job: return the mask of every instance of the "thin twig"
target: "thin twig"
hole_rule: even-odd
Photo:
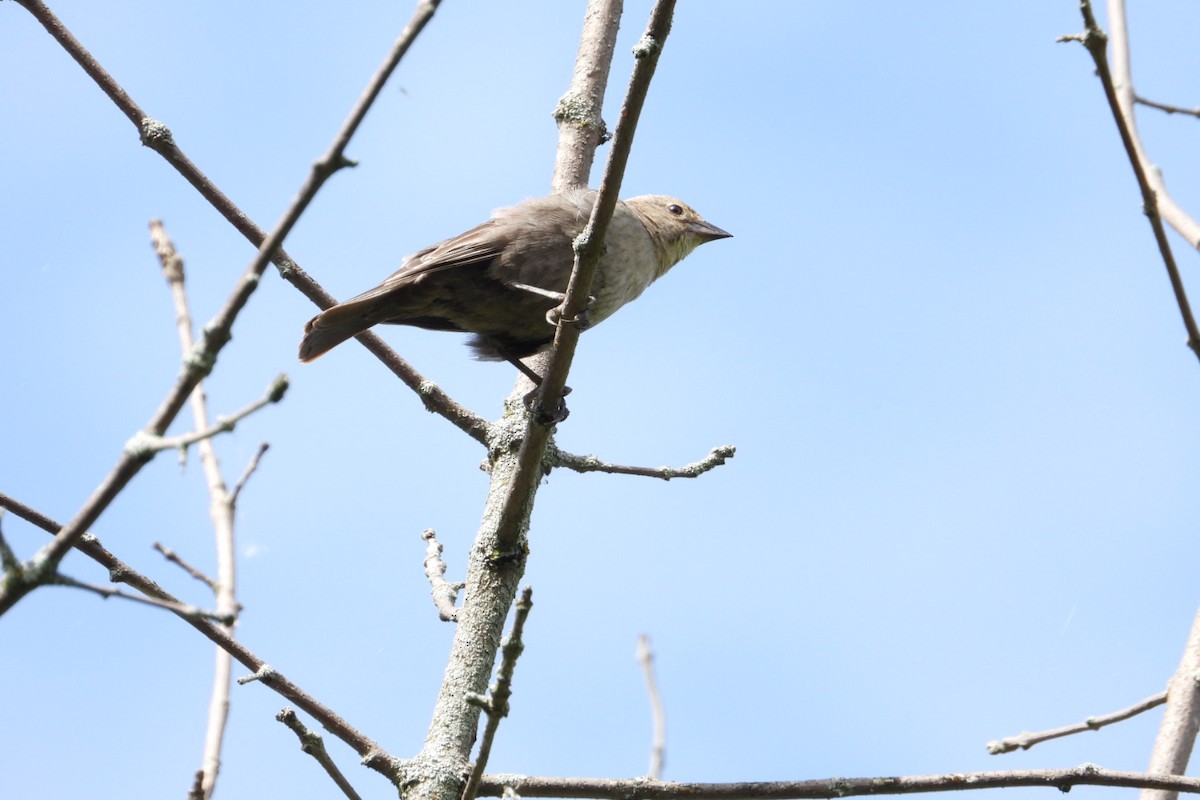
[[[230,493],[229,500],[230,507],[236,507],[237,502],[241,492],[247,483],[249,479],[257,469],[262,457],[268,450],[270,446],[268,442],[262,442],[235,485],[234,490]]]
[[[218,417],[217,422],[195,431],[171,437],[154,436],[140,430],[125,446],[133,453],[151,455],[162,451],[188,447],[194,444],[205,442],[222,433],[232,432],[241,420],[269,405],[281,401],[289,385],[287,376],[281,374],[272,382],[263,396],[230,415]]]
[[[653,666],[654,657],[648,636],[642,635],[638,638],[637,659],[641,666],[646,683],[652,718],[652,741],[650,763],[648,777],[654,780],[660,780],[665,762],[666,726],[665,713]]]
[[[56,574],[50,583],[91,592],[107,599],[114,597],[170,611],[186,619],[208,620],[225,626],[232,625],[236,616],[216,612],[206,611],[190,604],[163,600],[147,596],[133,595],[116,588],[97,585],[77,580],[66,575]]]
[[[303,724],[293,709],[285,707],[275,718],[295,733],[299,739],[301,751],[312,756],[325,771],[346,797],[352,800],[360,800],[360,797],[329,755],[324,745],[323,738]]]
[[[1095,731],[1112,724],[1125,720],[1163,704],[1167,701],[1167,692],[1163,691],[1126,708],[1107,714],[1088,718],[1084,721],[1041,732],[1024,732],[1018,735],[987,743],[988,752],[993,755],[1003,754],[1019,750],[1025,750],[1042,742],[1087,731]]]
[[[461,800],[474,800],[480,782],[490,756],[490,752],[500,721],[509,713],[512,679],[517,661],[524,648],[523,629],[532,606],[532,588],[526,587],[516,601],[513,628],[501,647],[502,656],[496,680],[490,688],[488,696],[468,695],[468,701],[484,709],[487,715],[487,720],[481,737],[478,755],[461,796]]]
[[[152,543],[152,547],[164,557],[167,561],[176,565],[185,571],[193,578],[205,584],[210,590],[215,591],[216,585],[216,581],[208,576],[185,560],[173,550],[157,541]]]
[[[567,468],[580,473],[591,472],[600,472],[658,478],[665,480],[676,478],[695,478],[721,465],[734,456],[736,449],[730,445],[715,447],[704,459],[679,467],[664,466],[655,468],[619,465],[606,462],[593,455],[582,456],[573,454],[560,450],[551,441],[547,448],[547,461],[551,466]]]
[[[443,547],[437,540],[435,531],[427,528],[422,534],[422,539],[427,543],[425,559],[423,563],[425,574],[431,585],[432,598],[442,621],[457,622],[458,610],[455,606],[458,592],[464,587],[463,583],[450,582],[444,578],[447,567],[442,557]]]
[[[511,790],[522,797],[577,798],[594,798],[598,800],[753,800],[799,800],[811,798],[836,798],[1021,787],[1044,787],[1066,792],[1075,786],[1089,785],[1134,788],[1159,788],[1200,794],[1200,778],[1170,775],[1159,775],[1109,770],[1092,764],[1084,764],[1072,769],[975,772],[917,776],[846,778],[837,777],[800,781],[722,783],[685,783],[654,781],[649,779],[602,779],[541,777],[501,774],[485,776],[480,786],[479,796],[499,796]]]
[[[1190,108],[1153,101],[1136,95],[1133,102],[1165,112],[1169,115],[1177,114],[1196,117],[1200,118],[1200,107],[1196,108]]]

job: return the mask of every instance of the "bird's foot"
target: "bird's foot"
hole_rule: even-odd
[[[561,317],[561,306],[557,306],[550,309],[546,313],[546,321],[553,326],[557,326],[560,321],[565,323],[578,325],[581,331],[586,330],[591,326],[590,315],[590,309],[596,299],[594,296],[589,296],[586,307],[575,317],[569,319]]]
[[[562,398],[558,400],[557,408],[551,412],[536,403],[541,386],[537,386],[525,395],[523,400],[527,409],[535,415],[538,422],[544,425],[553,425],[566,420],[570,413],[564,398],[571,392],[571,387],[567,386],[563,389]]]

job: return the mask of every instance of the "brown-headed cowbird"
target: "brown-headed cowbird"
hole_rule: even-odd
[[[311,361],[345,340],[381,323],[410,325],[428,329],[474,333],[468,343],[481,360],[508,360],[537,382],[537,376],[517,360],[538,352],[552,342],[555,329],[546,316],[561,303],[574,262],[573,242],[589,219],[597,194],[590,190],[576,190],[531,200],[497,211],[489,221],[450,239],[406,257],[400,269],[375,288],[322,312],[307,323],[299,351],[301,361]],[[632,300],[700,244],[732,235],[709,223],[682,201],[668,196],[647,195],[617,203],[591,289],[592,298],[585,318],[588,324],[599,323]]]

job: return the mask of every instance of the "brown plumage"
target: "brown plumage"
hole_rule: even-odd
[[[468,342],[479,359],[513,361],[536,353],[552,341],[555,329],[547,320],[547,312],[559,305],[573,266],[573,241],[586,225],[597,194],[591,190],[578,190],[531,200],[497,211],[490,220],[464,233],[406,257],[400,269],[375,288],[322,312],[307,323],[298,355],[303,362],[313,360],[335,346],[377,324],[404,324],[434,330],[475,333]],[[707,222],[682,201],[666,196],[648,195],[617,203],[591,290],[594,299],[587,312],[589,324],[599,323],[631,300],[701,244],[731,235]]]

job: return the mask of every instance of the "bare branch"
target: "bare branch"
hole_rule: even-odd
[[[646,682],[651,711],[653,731],[650,764],[648,775],[651,779],[660,780],[665,761],[666,727],[665,713],[655,675],[653,664],[654,659],[648,636],[642,635],[638,638],[637,659],[642,668]]]
[[[1200,228],[1184,214],[1172,201],[1158,172],[1147,158],[1136,132],[1136,124],[1132,108],[1134,95],[1129,65],[1127,37],[1125,31],[1123,3],[1119,0],[1110,0],[1110,22],[1114,30],[1114,58],[1116,77],[1110,68],[1107,53],[1108,36],[1098,26],[1089,0],[1082,0],[1080,8],[1085,28],[1081,34],[1060,37],[1058,41],[1080,41],[1093,59],[1112,113],[1143,198],[1143,209],[1149,220],[1162,258],[1188,335],[1188,345],[1200,359],[1200,336],[1180,274],[1164,230],[1161,214],[1170,214],[1173,224],[1194,247],[1200,247]]]
[[[522,401],[526,388],[519,381],[507,402],[505,417],[487,430],[490,480],[481,527],[468,553],[464,602],[458,612],[450,658],[421,753],[402,767],[408,800],[443,800],[457,796],[462,791],[462,782],[477,735],[480,709],[464,701],[464,692],[484,692],[491,677],[506,618],[516,596],[528,552],[522,541],[529,524],[528,512],[504,516],[524,437],[528,433]],[[619,0],[588,0],[586,32],[590,36],[614,36],[621,7]],[[608,69],[583,69],[577,65],[573,88],[588,96],[602,97],[605,86],[599,78]],[[556,169],[557,181],[565,175],[585,181],[593,152],[585,151],[573,160],[574,167]],[[580,46],[581,58],[612,50],[612,45]],[[603,13],[615,18],[597,23],[592,16]],[[519,495],[532,501],[532,488]],[[536,488],[536,479],[526,475],[525,481]],[[591,85],[579,90],[580,81]],[[558,163],[564,165],[561,151]]]
[[[311,756],[317,761],[346,797],[352,800],[361,800],[359,796],[329,755],[319,734],[312,731],[303,724],[293,709],[285,707],[275,718],[295,733],[299,739],[301,751]]]
[[[1200,794],[1200,778],[1113,771],[1091,764],[1084,764],[1071,769],[979,772],[920,776],[845,778],[836,777],[803,781],[720,783],[684,783],[656,781],[648,779],[605,779],[538,777],[501,774],[485,776],[480,787],[480,796],[500,796],[506,791],[513,791],[523,797],[586,798],[613,800],[781,800],[889,795],[1020,787],[1044,787],[1066,792],[1075,786],[1089,785],[1134,788],[1160,788]]]
[[[342,718],[286,678],[270,669],[264,661],[231,636],[223,627],[206,620],[180,616],[189,624],[227,652],[237,661],[262,679],[265,684],[320,722],[323,727],[358,753],[363,764],[392,780],[396,779],[399,762]],[[105,549],[94,535],[85,534],[74,548],[108,569],[111,581],[129,584],[147,596],[182,605],[181,601]],[[52,535],[57,534],[62,528],[56,521],[0,492],[0,506]],[[259,674],[264,670],[271,673],[265,676]]]
[[[231,507],[235,507],[241,492],[250,478],[257,469],[262,457],[270,447],[269,443],[263,441],[235,485],[235,487],[229,497],[229,503]]]
[[[601,112],[622,12],[623,0],[593,0],[587,7],[572,79],[567,91],[560,100],[554,114],[559,130],[558,148],[551,191],[560,192],[587,185],[597,146],[608,138]]]
[[[211,590],[215,592],[217,582],[186,561],[173,550],[157,541],[152,544],[153,549],[160,553],[168,562],[173,563],[185,571],[193,578],[203,583]]]
[[[1024,732],[1018,735],[987,743],[988,752],[993,755],[1003,754],[1018,750],[1024,750],[1045,741],[1087,731],[1094,731],[1111,724],[1125,720],[1163,704],[1167,699],[1167,691],[1152,696],[1124,709],[1104,715],[1090,717],[1082,722],[1036,733]]]
[[[148,458],[161,451],[188,447],[193,444],[205,442],[222,433],[232,432],[241,420],[269,405],[281,401],[289,385],[287,376],[281,374],[269,386],[263,396],[230,415],[218,417],[217,422],[198,430],[172,437],[163,437],[151,435],[144,431],[140,431],[126,443],[127,450],[134,455]],[[196,391],[203,393],[198,385]]]
[[[388,77],[436,11],[441,0],[418,0],[411,20],[399,36],[325,155],[318,159],[300,193],[270,236],[236,205],[180,150],[166,125],[149,117],[57,18],[41,0],[15,0],[37,19],[137,128],[143,144],[158,153],[188,181],[237,230],[260,251],[243,280],[238,310],[258,283],[268,259],[277,265],[280,275],[323,310],[337,302],[282,249],[281,242],[320,185],[336,169],[350,164],[343,151]],[[357,337],[381,362],[417,394],[427,409],[438,413],[481,443],[486,443],[488,422],[458,404],[404,361],[375,334],[368,332]],[[162,407],[165,412],[173,408],[171,419],[185,400],[188,387],[178,386]],[[216,326],[212,334],[228,338],[228,327]],[[91,526],[93,518],[80,527]]]
[[[1148,769],[1169,774],[1185,774],[1200,728],[1200,687],[1197,682],[1200,671],[1200,613],[1194,619],[1179,666],[1168,683],[1166,708],[1155,741]],[[1159,791],[1142,793],[1143,800],[1174,800],[1174,791]]]
[[[635,50],[636,62],[621,111],[604,175],[589,222],[576,242],[576,258],[564,301],[558,310],[560,319],[549,360],[518,451],[516,472],[512,475],[498,528],[501,547],[506,550],[516,547],[520,532],[526,524],[538,483],[542,476],[542,467],[551,428],[546,422],[560,403],[580,332],[579,327],[566,321],[577,319],[584,310],[611,216],[614,210],[641,110],[663,46],[669,31],[675,0],[658,0],[653,8],[647,29]]]
[[[736,447],[729,445],[715,447],[704,459],[679,467],[666,466],[655,468],[619,465],[606,462],[593,455],[583,456],[567,453],[559,449],[551,442],[547,448],[547,463],[555,467],[564,467],[580,473],[591,472],[601,472],[659,478],[665,480],[676,478],[695,478],[723,464],[736,453]]]
[[[237,617],[232,615],[206,611],[190,604],[168,601],[146,596],[133,595],[112,587],[107,587],[80,581],[65,575],[57,574],[49,583],[60,585],[92,592],[105,599],[115,597],[133,602],[167,610],[186,619],[208,620],[227,626],[232,625]]]
[[[487,715],[487,721],[480,742],[479,754],[468,778],[460,800],[474,800],[490,755],[490,751],[501,719],[508,715],[512,680],[516,663],[524,648],[523,629],[532,605],[532,588],[526,587],[517,600],[512,630],[504,642],[501,650],[502,656],[496,680],[490,688],[488,696],[468,695],[467,701],[484,708]]]
[[[457,622],[458,611],[455,605],[458,593],[466,584],[447,581],[444,577],[447,567],[441,556],[444,547],[437,541],[434,529],[426,529],[422,534],[422,539],[427,542],[426,555],[424,561],[424,568],[427,579],[430,581],[433,600],[442,621]]]
[[[1162,111],[1169,115],[1174,114],[1178,114],[1200,118],[1200,107],[1194,108],[1189,108],[1156,102],[1136,95],[1134,98],[1135,103]]]
[[[236,595],[236,561],[234,543],[235,520],[234,503],[228,491],[211,437],[197,438],[199,456],[210,498],[210,518],[213,524],[218,578],[210,583],[218,610],[227,617],[221,623],[231,637],[240,607]],[[230,702],[232,663],[230,655],[219,647],[215,651],[214,673],[207,720],[199,786],[202,798],[212,798],[219,771]],[[150,227],[152,244],[171,292],[181,350],[185,360],[195,347],[191,312],[186,287],[184,261],[159,220],[151,220]],[[202,432],[210,427],[206,395],[203,383],[198,383],[189,398],[196,430]],[[245,416],[271,403],[279,402],[286,392],[288,381],[282,374],[273,382],[264,399],[244,409],[240,416]],[[217,429],[232,430],[239,416],[232,420],[218,419]],[[179,444],[180,450],[185,452],[187,444]]]
[[[138,128],[143,143],[158,152],[188,179],[235,227],[260,248],[220,313],[205,327],[199,344],[185,361],[187,366],[143,433],[161,438],[198,382],[211,371],[218,354],[230,338],[232,325],[258,284],[268,262],[275,259],[283,276],[324,309],[334,301],[282,251],[282,242],[331,172],[348,164],[343,151],[389,75],[434,12],[440,0],[421,0],[413,17],[344,124],[325,156],[318,160],[300,192],[270,235],[266,236],[180,152],[168,127],[146,115],[41,0],[16,0],[39,21]],[[39,570],[53,570],[153,454],[140,448],[124,450],[117,464],[55,539],[34,557],[22,580],[0,581],[0,616],[34,588]],[[435,410],[481,442],[486,440],[487,423],[454,403],[396,356],[376,336],[365,334],[359,338],[420,396],[428,409]]]

